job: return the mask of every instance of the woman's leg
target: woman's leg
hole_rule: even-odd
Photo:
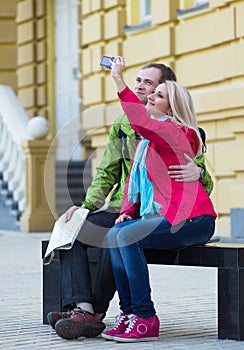
[[[204,215],[185,222],[179,229],[172,232],[172,227],[164,217],[156,216],[150,219],[141,219],[129,221],[114,227],[111,236],[110,243],[113,247],[118,246],[118,248],[113,248],[109,251],[116,251],[118,256],[120,252],[119,265],[117,258],[113,258],[112,262],[114,270],[117,289],[120,290],[120,297],[124,296],[121,286],[120,274],[118,270],[118,265],[123,266],[123,281],[127,275],[126,283],[129,285],[131,301],[134,313],[143,318],[149,317],[155,313],[150,294],[151,294],[147,265],[143,250],[143,248],[170,249],[178,249],[197,244],[204,244],[211,238],[214,233],[215,223],[215,217]]]
[[[138,242],[140,242],[143,248],[168,249],[179,249],[190,246],[200,244],[204,244],[213,236],[215,228],[215,217],[207,215],[203,215],[189,220],[187,220],[176,228],[171,226],[169,222],[163,216],[155,216],[149,219],[142,219],[126,222],[128,229],[120,227],[120,233],[116,235],[115,234],[116,240],[109,242],[115,247],[116,245],[120,247],[126,246]]]
[[[117,246],[116,242],[116,238],[121,226],[123,226],[127,223],[122,223],[111,228],[107,234],[107,242],[108,246],[113,246],[114,248],[109,248],[110,255],[110,259],[112,266],[115,283],[119,296],[120,307],[123,312],[127,315],[132,314],[131,302],[131,298],[128,280],[127,274],[121,256],[119,248],[116,247]]]
[[[128,237],[139,232],[136,228],[140,225],[141,219],[128,221],[113,227],[108,233],[108,244],[113,247],[110,251],[111,262],[113,267],[114,276],[116,285],[119,295],[121,308],[126,314],[133,313],[142,318],[149,318],[155,314],[155,310],[151,298],[151,291],[149,281],[149,277],[147,264],[142,247],[139,243],[129,244],[121,244],[123,237]]]
[[[203,215],[186,221],[178,230],[167,229],[167,225],[164,219],[160,222],[156,229],[152,229],[148,236],[144,237],[140,242],[143,248],[166,249],[181,249],[189,246],[205,244],[206,242],[210,240],[214,233],[215,227],[215,217],[207,215]],[[155,228],[155,224],[150,224],[150,220],[157,222],[158,218],[153,219],[149,219],[148,226],[152,225]]]
[[[137,315],[142,318],[150,318],[156,313],[153,302],[151,298],[151,291],[149,279],[149,273],[147,263],[142,246],[138,242],[133,244],[124,246],[119,248],[125,270],[127,275],[130,292],[131,301],[132,309],[132,313]]]

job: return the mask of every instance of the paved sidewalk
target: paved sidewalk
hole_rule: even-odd
[[[35,349],[93,349],[140,349],[195,350],[244,349],[244,342],[217,339],[217,315],[216,294],[217,290],[216,281],[217,270],[213,268],[208,268],[161,266],[151,266],[150,269],[153,297],[161,323],[160,332],[160,340],[155,342],[134,343],[129,345],[106,341],[98,337],[91,339],[82,338],[70,341],[59,338],[53,330],[47,325],[42,325],[42,278],[41,239],[49,239],[50,233],[25,233],[14,231],[6,231],[0,230],[0,311],[0,348],[5,350],[12,349],[22,349],[26,350]],[[118,310],[118,302],[116,296],[104,321],[110,327]]]

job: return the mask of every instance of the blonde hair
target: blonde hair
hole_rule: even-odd
[[[168,91],[168,95],[171,111],[172,109],[173,118],[179,123],[195,130],[199,138],[199,148],[197,153],[197,157],[202,154],[202,141],[200,135],[192,98],[192,97],[189,91],[177,82],[166,80],[165,83]]]

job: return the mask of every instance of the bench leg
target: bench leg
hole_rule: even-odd
[[[223,339],[244,340],[244,269],[234,268],[218,268],[218,338]]]
[[[47,318],[47,314],[51,311],[61,311],[60,283],[60,267],[59,252],[56,252],[53,261],[48,265],[43,265],[43,324],[48,324]],[[48,242],[43,241],[42,246],[43,256],[46,249]]]

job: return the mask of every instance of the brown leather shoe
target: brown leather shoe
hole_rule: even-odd
[[[56,332],[61,338],[68,339],[76,339],[83,336],[88,338],[95,337],[101,333],[105,328],[105,324],[98,319],[92,314],[79,308],[74,309],[72,315],[68,318],[64,319],[64,317],[56,322],[55,327]]]
[[[55,329],[55,325],[57,321],[61,319],[66,319],[71,317],[73,311],[64,312],[60,312],[56,311],[54,312],[49,312],[47,315],[47,319],[52,328]]]

